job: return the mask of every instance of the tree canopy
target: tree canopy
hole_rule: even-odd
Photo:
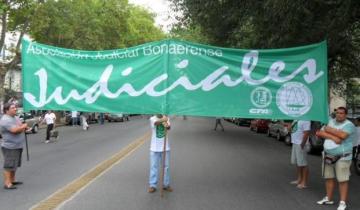
[[[154,15],[150,13],[146,10],[136,6],[129,5],[126,0],[49,0],[45,3],[38,7],[31,21],[32,24],[29,33],[35,40],[39,42],[68,48],[88,50],[99,50],[121,48],[161,39],[165,36],[162,31],[154,26]]]
[[[74,49],[89,50],[97,50],[114,49],[128,47],[152,41],[161,40],[167,36],[153,24],[155,15],[141,7],[129,4],[127,0],[1,0],[0,5],[1,30],[0,37],[0,49],[3,49],[6,37],[11,32],[19,33],[17,45],[11,50],[16,54],[9,60],[4,60],[0,62],[0,102],[5,93],[3,88],[5,75],[8,70],[13,68],[20,63],[20,42],[24,34],[29,34],[31,38],[38,42],[55,46]]]
[[[247,48],[255,49],[260,48],[283,48],[292,47],[310,44],[326,40],[328,44],[329,78],[329,82],[330,86],[335,87],[341,82],[347,82],[349,77],[360,77],[360,1],[356,0],[315,0],[313,1],[303,0],[214,0],[210,1],[202,0],[171,0],[176,11],[182,11],[182,15],[178,17],[180,21],[178,25],[183,28],[188,28],[199,27],[202,33],[206,35],[210,44],[218,45],[226,47]]]

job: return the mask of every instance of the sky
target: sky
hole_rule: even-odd
[[[155,19],[155,25],[161,28],[163,31],[168,32],[170,29],[170,25],[175,22],[174,14],[172,11],[171,13],[170,4],[167,0],[129,0],[129,3],[142,6],[149,10],[153,12],[157,15]]]

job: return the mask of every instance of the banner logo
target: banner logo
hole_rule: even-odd
[[[255,106],[259,108],[264,108],[270,105],[272,100],[272,97],[271,92],[268,88],[262,87],[256,87],[251,93],[251,101],[253,104]]]
[[[309,111],[312,106],[313,101],[313,97],[311,91],[304,84],[297,82],[288,82],[281,86],[277,93],[276,97],[276,101],[280,111],[289,116],[293,117],[297,117],[301,116],[305,114]]]

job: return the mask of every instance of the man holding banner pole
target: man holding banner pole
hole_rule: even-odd
[[[170,170],[169,166],[170,158],[170,148],[169,143],[167,137],[167,132],[170,128],[170,122],[168,117],[161,114],[157,114],[150,118],[150,122],[152,131],[150,151],[150,167],[149,184],[148,193],[154,193],[157,188],[157,184],[159,176],[159,166],[160,160],[162,163],[162,172],[160,182],[161,193],[164,189],[165,190],[172,193],[172,189],[170,186]]]
[[[3,140],[1,144],[1,148],[4,159],[4,166],[3,164],[4,172],[3,171],[4,179],[4,189],[8,190],[12,190],[18,188],[14,185],[19,185],[23,183],[16,180],[16,174],[17,168],[21,166],[21,162],[23,147],[25,140],[25,133],[29,128],[27,124],[22,122],[16,117],[17,109],[15,104],[6,103],[3,108],[4,114],[0,121],[0,126],[1,132],[3,136]]]

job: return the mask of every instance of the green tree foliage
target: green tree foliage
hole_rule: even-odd
[[[126,45],[128,46],[132,46],[145,43],[148,42],[164,39],[166,37],[164,33],[158,28],[154,27],[154,22],[155,14],[151,13],[143,8],[138,6],[130,6],[129,12],[129,16],[127,21],[128,23],[128,35],[126,38]]]
[[[354,80],[356,79],[350,79],[346,86],[345,92],[345,96],[347,100],[348,106],[349,109],[352,110],[352,113],[355,113],[357,106],[360,106],[360,79]]]
[[[305,0],[209,0],[172,0],[175,9],[183,12],[181,17],[177,17],[181,20],[180,24],[189,26],[196,25],[200,26],[202,31],[208,36],[212,44],[226,47],[249,48],[284,48],[305,45],[327,40],[328,46],[329,72],[329,81],[331,86],[336,87],[339,82],[345,82],[351,77],[360,77],[360,0],[315,0],[311,1]]]
[[[160,29],[156,28],[154,25],[153,15],[143,9],[129,5],[126,0],[48,0],[37,9],[31,22],[30,34],[36,41],[47,44],[68,48],[87,50],[101,50],[127,47],[140,44],[146,42],[162,39],[164,36]]]
[[[182,25],[175,25],[170,32],[169,37],[171,38],[188,41],[206,44],[212,43],[211,42],[201,29],[201,27],[197,25],[184,26]]]
[[[7,71],[17,66],[20,62],[20,42],[23,35],[27,32],[35,41],[56,46],[75,49],[90,50],[99,50],[121,48],[158,40],[165,38],[165,34],[161,30],[154,26],[154,15],[142,8],[128,4],[128,0],[0,0],[0,19],[1,23],[0,40],[0,50],[4,45],[4,40],[10,31],[20,32],[20,38],[13,50],[17,54],[9,61],[0,62],[0,102],[4,97],[5,92],[3,88],[5,75]]]
[[[4,49],[6,36],[8,36],[10,31],[15,31],[19,32],[20,38],[14,48],[8,49],[6,50],[14,52],[14,56],[1,60],[0,65],[0,101],[6,99],[6,94],[11,92],[12,90],[4,91],[4,81],[6,73],[9,69],[14,69],[19,67],[16,65],[20,63],[20,54],[18,53],[20,48],[20,41],[22,37],[28,29],[29,24],[29,20],[35,6],[42,2],[41,0],[38,1],[34,0],[2,0],[0,3],[1,28],[0,39],[0,49]]]

